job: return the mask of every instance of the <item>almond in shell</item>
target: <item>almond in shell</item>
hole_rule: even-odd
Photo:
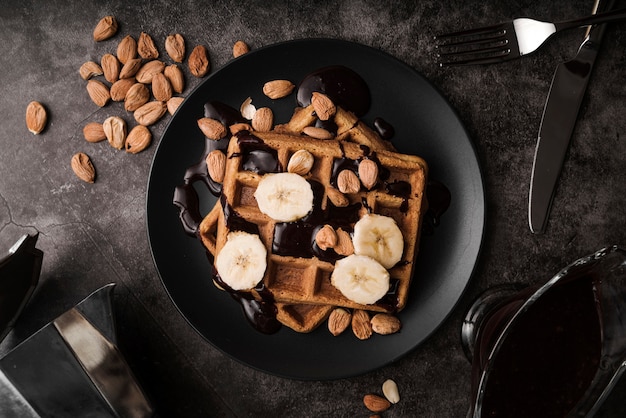
[[[175,64],[171,64],[164,69],[164,74],[167,78],[172,86],[172,90],[176,93],[181,93],[184,91],[185,83],[184,76],[183,72],[179,66]]]
[[[236,58],[247,53],[250,49],[248,45],[243,41],[241,40],[237,40],[233,46],[233,57]]]
[[[88,183],[94,183],[96,174],[95,169],[88,155],[84,153],[80,152],[72,156],[71,162],[71,167],[74,172],[78,178]]]
[[[110,38],[115,35],[118,29],[118,24],[116,18],[113,16],[105,16],[99,21],[94,29],[93,33],[93,37],[96,42],[103,41]]]
[[[152,93],[155,99],[159,101],[167,102],[172,96],[173,91],[170,83],[166,76],[162,73],[157,73],[153,76],[152,83]]]
[[[192,51],[189,56],[188,61],[188,66],[190,71],[192,75],[199,78],[203,77],[209,72],[210,66],[207,48],[203,45],[197,45]]]
[[[147,86],[141,83],[134,83],[129,89],[125,97],[125,101],[124,106],[126,111],[132,112],[136,110],[148,102],[150,98],[150,92]]]
[[[92,101],[99,107],[103,107],[109,102],[111,98],[109,88],[105,84],[98,80],[90,79],[92,80],[88,80],[86,88],[89,95]]]
[[[133,58],[126,61],[126,62],[122,67],[120,71],[119,78],[123,79],[130,78],[134,77],[142,66],[142,58]]]
[[[119,79],[121,65],[118,59],[114,55],[106,53],[102,56],[101,61],[101,67],[102,67],[105,79],[111,83],[113,83]]]
[[[167,109],[169,114],[170,112],[170,115],[174,115],[174,114],[178,108],[182,103],[184,101],[184,97],[171,97],[167,102]]]
[[[146,126],[140,125],[135,125],[128,134],[125,145],[126,152],[133,154],[139,153],[147,148],[150,144],[152,140],[152,135],[150,131]]]
[[[27,129],[32,133],[36,135],[40,133],[44,130],[47,123],[47,113],[45,108],[40,102],[36,101],[32,101],[27,105],[26,112],[26,121]]]
[[[100,142],[106,139],[106,136],[102,124],[97,122],[88,122],[83,128],[83,133],[84,137],[87,142],[95,143]]]
[[[165,43],[165,47],[166,51],[172,60],[179,63],[183,62],[185,55],[185,43],[184,39],[182,35],[178,33],[167,36]]]
[[[105,135],[109,143],[113,148],[120,149],[124,148],[127,132],[127,126],[125,121],[120,117],[116,116],[113,116],[106,118],[102,125]]]
[[[151,60],[158,58],[159,53],[153,40],[151,36],[145,32],[141,32],[137,42],[137,51],[141,58]]]
[[[118,45],[116,53],[118,59],[122,64],[126,64],[129,60],[134,59],[137,55],[137,43],[135,39],[130,35],[128,35],[122,39]]]
[[[96,76],[103,75],[103,71],[101,65],[93,61],[88,61],[80,66],[79,72],[80,76],[85,80],[89,80],[91,78]]]
[[[117,102],[125,100],[127,94],[129,90],[136,82],[134,78],[122,78],[113,83],[110,89],[110,94],[112,100]]]
[[[134,111],[134,117],[137,122],[141,125],[148,126],[152,125],[158,121],[167,112],[167,107],[165,102],[157,101],[150,101],[140,107]]]
[[[163,72],[165,67],[165,63],[159,60],[153,60],[147,62],[141,66],[135,75],[136,80],[141,83],[150,84],[155,74]]]

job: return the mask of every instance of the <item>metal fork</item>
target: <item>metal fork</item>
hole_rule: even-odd
[[[603,23],[614,22],[626,20],[626,8],[597,14],[577,19],[553,23],[526,18],[518,18],[508,22],[496,25],[439,35],[435,37],[439,60],[441,66],[497,63],[517,58],[535,51],[556,33],[564,30]]]

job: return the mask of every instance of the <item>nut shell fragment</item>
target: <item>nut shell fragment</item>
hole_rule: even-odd
[[[118,29],[118,24],[116,18],[113,16],[105,16],[99,21],[94,29],[93,34],[93,39],[97,42],[103,41],[110,38],[115,35]]]
[[[103,75],[103,70],[101,66],[97,63],[93,61],[88,61],[80,66],[79,72],[80,76],[85,80],[89,80],[91,78],[96,76]]]
[[[197,45],[192,51],[189,56],[188,61],[188,66],[191,73],[193,76],[200,78],[204,77],[208,72],[210,68],[208,53],[207,48],[203,45]]]
[[[146,59],[154,59],[158,58],[159,54],[155,44],[151,36],[145,32],[141,32],[137,42],[137,51],[141,58]]]
[[[80,152],[74,155],[71,160],[71,167],[74,172],[78,178],[88,183],[94,183],[96,174],[95,169],[88,155],[84,153]]]

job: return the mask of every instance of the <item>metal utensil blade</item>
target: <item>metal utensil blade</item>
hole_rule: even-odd
[[[571,60],[558,65],[555,71],[544,109],[534,158],[529,195],[529,225],[532,233],[544,233],[552,203],[557,182],[564,162],[583,98],[585,94],[592,70],[605,29],[606,24],[602,24],[590,28],[575,58]],[[613,4],[614,0],[610,0],[601,4],[607,11]]]

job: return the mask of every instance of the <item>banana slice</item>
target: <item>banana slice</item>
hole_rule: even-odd
[[[333,272],[331,276],[331,282],[344,296],[353,301],[360,304],[373,304],[382,298],[389,291],[389,273],[381,264],[372,258],[367,256],[354,254],[337,261]]]
[[[260,211],[275,220],[281,222],[291,222],[300,219],[308,214],[313,209],[313,192],[311,186],[308,181],[298,174],[290,173],[278,173],[276,174],[266,174],[260,181],[254,195],[257,201]]]
[[[386,216],[374,214],[367,214],[360,219],[354,226],[353,240],[354,252],[358,255],[364,255],[372,257],[387,269],[391,268],[401,260],[403,254],[404,242],[402,233],[393,218]]]
[[[265,247],[258,235],[238,231],[229,233],[227,237],[227,241],[216,257],[215,262],[215,266],[220,277],[224,283],[234,290],[245,290],[250,289],[257,285],[263,277],[267,266],[267,252]]]

